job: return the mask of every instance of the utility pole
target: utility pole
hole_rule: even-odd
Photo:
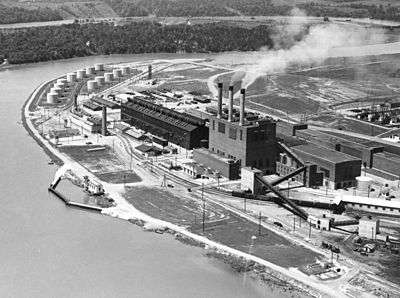
[[[309,239],[311,239],[311,222],[309,222]]]
[[[261,236],[261,225],[262,215],[260,210],[259,215],[259,225],[258,229],[259,227],[258,231],[258,235]]]
[[[130,151],[130,171],[132,171],[132,161],[133,163],[132,157],[133,159],[132,155],[132,151]]]
[[[244,197],[244,212],[246,212],[246,197]]]
[[[295,231],[295,225],[296,219],[295,221],[295,216],[294,214],[293,221],[293,231]]]
[[[204,235],[205,229],[205,208],[204,191],[204,182],[202,182],[202,187],[201,196],[203,204],[202,213],[202,231]]]

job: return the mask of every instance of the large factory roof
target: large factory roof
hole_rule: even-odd
[[[134,103],[127,103],[126,106],[134,109],[152,118],[158,119],[164,122],[188,131],[191,131],[197,128],[196,126],[180,120],[175,118],[147,108],[136,104]]]
[[[88,101],[84,103],[83,106],[90,109],[94,111],[98,111],[102,109],[102,108],[99,104],[95,104],[97,103],[90,101]]]
[[[118,104],[105,99],[96,97],[96,98],[93,99],[93,101],[100,105],[105,106],[112,109],[116,109],[120,107]]]
[[[336,164],[346,162],[360,160],[357,158],[344,153],[323,147],[314,145],[315,144],[306,144],[308,145],[303,145],[295,146],[290,149],[294,150],[297,154],[302,154],[310,155],[316,158],[324,160],[328,162]]]
[[[164,113],[163,110],[156,110],[134,102],[129,102],[123,105],[135,110],[141,113],[154,119],[160,120],[171,125],[187,131],[191,131],[195,130],[198,126],[188,122],[184,121],[184,118],[189,116],[193,118],[193,116],[182,114],[182,118],[174,117],[177,112],[173,113]]]

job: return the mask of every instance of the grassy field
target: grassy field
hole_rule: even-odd
[[[194,80],[190,81],[172,81],[161,84],[158,88],[160,90],[166,89],[178,91],[181,91],[196,92],[196,94],[209,95],[210,93],[206,83],[199,81]]]
[[[311,263],[320,256],[319,255],[304,248],[293,244],[282,237],[262,227],[260,236],[258,233],[258,225],[248,221],[214,204],[206,203],[206,211],[205,232],[208,238],[248,253],[250,249],[252,254],[258,256],[278,265],[286,267],[296,267]],[[187,197],[183,195],[178,197],[160,187],[158,188],[127,188],[126,199],[130,202],[138,209],[154,217],[188,227],[193,233],[202,234],[202,203],[200,198]],[[252,235],[257,235],[254,246],[250,247]]]

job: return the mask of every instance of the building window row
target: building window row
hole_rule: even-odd
[[[386,211],[386,207],[384,207],[374,206],[366,204],[362,204],[361,204],[352,203],[348,205],[351,205],[353,207],[357,207],[357,204],[359,208],[360,206],[360,208],[365,206],[366,207],[369,209],[372,209],[370,208],[374,207],[375,210],[378,210],[379,208],[383,211]],[[388,208],[391,212],[395,211],[396,209],[400,214],[400,209]]]

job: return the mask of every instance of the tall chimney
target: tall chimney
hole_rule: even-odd
[[[152,64],[148,65],[148,80],[151,80],[152,78],[152,65],[150,65]]]
[[[106,136],[107,134],[107,110],[106,106],[103,106],[102,109],[102,128],[101,132],[103,136]]]
[[[242,96],[240,100],[240,114],[239,125],[244,125],[245,111],[245,89],[241,89],[240,94],[241,92]]]
[[[228,121],[231,122],[233,121],[233,100],[234,94],[233,89],[234,91],[234,87],[235,86],[231,85],[229,87],[229,99],[228,116]]]
[[[218,83],[218,106],[217,117],[220,118],[222,117],[222,104],[223,88],[223,83]]]

